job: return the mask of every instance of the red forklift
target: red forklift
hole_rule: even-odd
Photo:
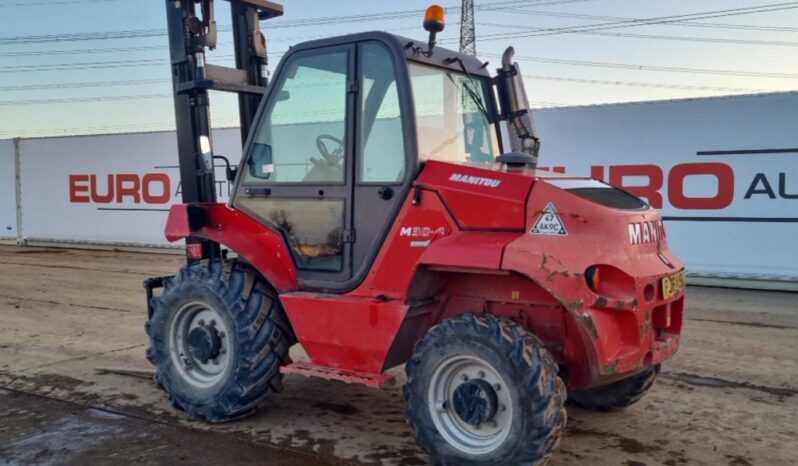
[[[149,358],[172,404],[192,418],[220,423],[249,415],[281,391],[283,374],[292,373],[381,387],[394,381],[387,370],[405,364],[406,420],[415,431],[418,444],[440,465],[539,465],[551,458],[566,425],[566,400],[583,408],[606,411],[622,409],[638,401],[653,384],[661,364],[677,351],[683,322],[685,278],[683,265],[669,249],[660,214],[636,196],[597,180],[554,173],[536,167],[540,145],[512,48],[508,48],[494,77],[485,61],[435,45],[444,24],[444,8],[431,6],[422,23],[430,36],[420,41],[382,32],[360,33],[300,43],[287,51],[269,83],[266,42],[259,21],[282,15],[283,6],[262,0],[231,0],[236,68],[206,64],[206,51],[216,46],[214,0],[166,0],[183,201],[171,208],[164,234],[171,241],[185,240],[187,263],[173,276],[147,279]],[[216,202],[214,160],[210,130],[208,94],[211,89],[239,93],[243,155],[238,166],[226,170],[233,187],[229,203]],[[298,342],[307,354],[307,360],[292,362],[288,349]]]

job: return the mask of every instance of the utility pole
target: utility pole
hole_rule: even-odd
[[[460,32],[460,52],[476,56],[476,37],[474,19],[474,0],[462,0]]]

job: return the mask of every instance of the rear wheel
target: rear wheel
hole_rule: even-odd
[[[660,366],[656,365],[630,377],[605,386],[584,390],[569,392],[568,397],[570,402],[585,409],[599,411],[614,411],[623,409],[639,401],[652,386],[660,370]]]
[[[408,380],[403,390],[407,405],[406,418],[415,431],[417,442],[441,465],[545,464],[558,443],[566,422],[564,384],[557,374],[558,366],[539,340],[512,321],[491,316],[466,314],[443,322],[429,331],[417,344],[415,353],[406,366]]]
[[[288,349],[295,340],[276,295],[250,268],[235,262],[212,261],[182,268],[176,276],[165,281],[163,293],[152,300],[153,314],[145,326],[151,342],[146,355],[156,367],[156,381],[166,390],[173,405],[194,418],[220,422],[242,417],[252,412],[266,395],[282,390],[280,368],[289,362]]]

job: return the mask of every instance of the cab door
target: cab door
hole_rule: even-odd
[[[234,206],[282,232],[292,253],[303,289],[342,291],[354,288],[368,272],[416,175],[414,131],[409,116],[412,111],[407,70],[403,54],[374,39],[351,45],[323,47],[291,54],[281,66],[252,136],[234,197]]]
[[[356,152],[354,172],[354,230],[356,237],[353,247],[353,267],[354,281],[362,279],[369,270],[391,227],[417,173],[415,133],[413,129],[410,89],[404,55],[394,52],[379,41],[364,41],[357,45],[358,105],[356,132]]]
[[[285,59],[261,112],[258,125],[251,136],[234,197],[233,205],[283,233],[297,267],[302,287],[334,288],[352,278],[353,204],[353,131],[356,90],[354,85],[355,65],[355,46],[332,46],[293,53]]]

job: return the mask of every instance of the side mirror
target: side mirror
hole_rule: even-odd
[[[290,99],[290,92],[287,90],[280,90],[276,95],[276,101],[279,102],[286,101]]]
[[[248,167],[250,175],[255,178],[268,180],[274,171],[274,167],[272,157],[272,149],[270,145],[265,144],[255,143],[252,148],[252,152],[248,161]]]
[[[214,169],[213,154],[211,146],[210,137],[203,135],[199,137],[199,147],[203,163],[203,166],[205,173],[212,173]]]
[[[237,167],[232,167],[228,166],[226,169],[226,178],[228,182],[233,183],[235,180],[238,171]]]

